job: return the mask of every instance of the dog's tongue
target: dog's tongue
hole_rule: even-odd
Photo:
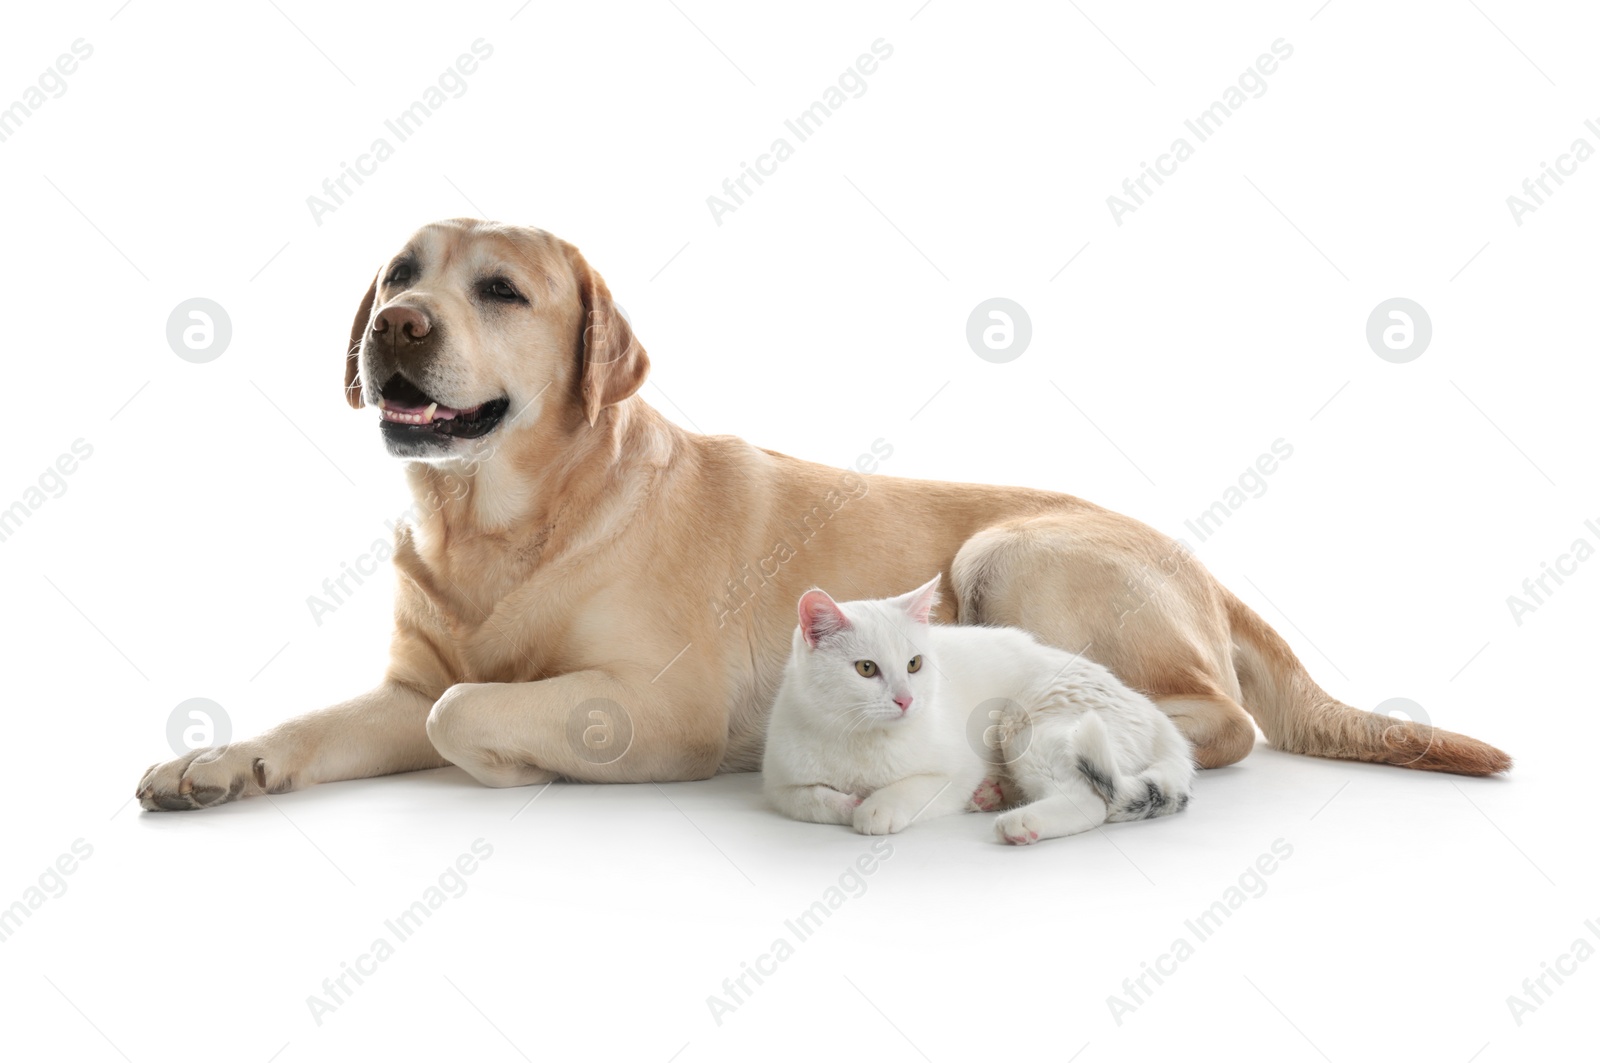
[[[449,420],[472,414],[482,407],[481,405],[466,409],[460,409],[444,406],[434,402],[425,406],[401,404],[379,399],[379,407],[383,420],[412,424],[427,424],[440,420]]]

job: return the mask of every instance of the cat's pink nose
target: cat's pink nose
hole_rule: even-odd
[[[892,701],[900,708],[902,715],[909,711],[913,698],[909,693],[895,694]]]

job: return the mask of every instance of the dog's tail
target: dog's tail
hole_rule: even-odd
[[[1234,663],[1246,708],[1274,747],[1290,752],[1323,757],[1383,763],[1423,770],[1482,776],[1508,771],[1513,759],[1497,748],[1473,738],[1427,725],[1364,711],[1338,701],[1320,689],[1285,641],[1248,606],[1224,589],[1225,602],[1234,648]]]
[[[1182,811],[1190,800],[1187,781],[1193,770],[1188,764],[1186,748],[1182,771],[1168,773],[1159,762],[1137,776],[1121,773],[1104,724],[1097,712],[1089,711],[1082,716],[1073,735],[1073,748],[1076,755],[1076,768],[1095,792],[1107,802],[1109,822],[1152,818]]]

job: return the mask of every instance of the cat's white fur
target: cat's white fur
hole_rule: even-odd
[[[1189,744],[1155,704],[1091,660],[1043,644],[1019,628],[929,625],[940,577],[922,587],[896,598],[839,603],[816,588],[801,596],[791,655],[771,713],[763,764],[765,793],[781,812],[800,820],[851,825],[864,834],[895,833],[921,818],[1015,804],[996,819],[1001,839],[1017,845],[1085,831],[1104,823],[1180,812],[1189,799],[1195,769]],[[856,667],[859,661],[873,662],[876,673],[864,677]]]

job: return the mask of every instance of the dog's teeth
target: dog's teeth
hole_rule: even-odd
[[[381,410],[386,409],[386,404],[385,400],[381,396],[377,401],[377,407]]]
[[[433,401],[425,410],[421,418],[421,423],[427,424],[432,422],[434,416],[439,404]]]

